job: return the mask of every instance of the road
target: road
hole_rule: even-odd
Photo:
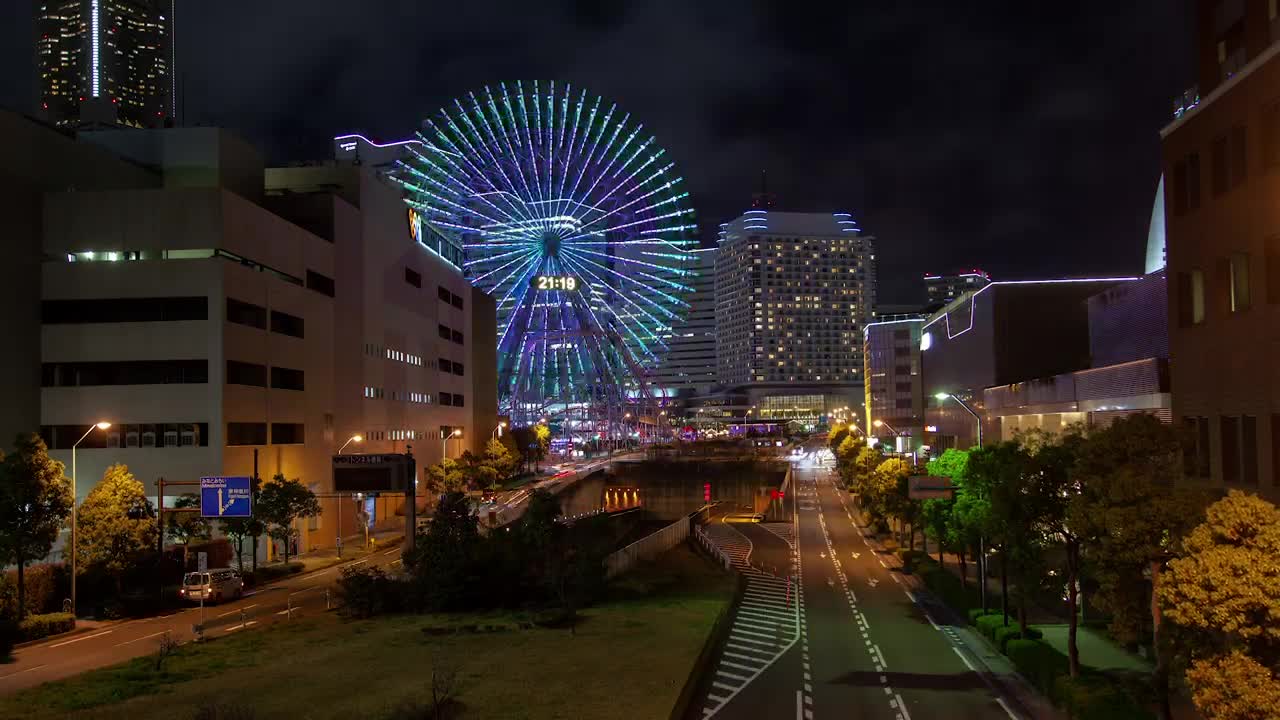
[[[185,643],[193,638],[192,625],[200,622],[201,610],[197,605],[169,615],[107,624],[95,630],[57,638],[15,650],[13,662],[0,666],[0,693],[8,693],[155,652],[162,637],[167,631],[174,640]],[[326,590],[337,578],[341,568],[361,565],[386,566],[399,562],[401,549],[397,546],[348,563],[289,578],[246,593],[243,599],[204,607],[205,636],[213,638],[240,632],[251,632],[273,622],[287,621],[292,606],[292,618],[311,616],[325,611]]]
[[[706,703],[695,703],[691,718],[793,717],[802,720],[853,716],[873,720],[922,720],[927,718],[1021,720],[1022,716],[975,669],[975,659],[963,644],[953,639],[954,631],[926,611],[904,581],[896,565],[875,549],[857,525],[848,494],[834,484],[831,469],[797,465],[793,475],[798,561],[794,577],[799,586],[799,640],[740,687],[730,691],[711,684]],[[726,648],[712,665],[712,673],[725,670],[730,650]]]

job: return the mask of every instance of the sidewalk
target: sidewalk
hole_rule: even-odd
[[[397,527],[371,533],[369,537],[373,545],[372,549],[364,547],[364,533],[356,534],[343,538],[343,547],[342,558],[338,557],[336,547],[325,548],[289,556],[290,563],[301,562],[303,567],[299,574],[327,568],[337,564],[362,557],[377,549],[384,549],[395,542],[404,539],[404,528]],[[277,554],[277,559],[269,562],[259,563],[259,567],[275,567],[283,564],[283,554]],[[246,562],[246,569],[250,566]]]

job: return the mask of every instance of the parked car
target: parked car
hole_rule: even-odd
[[[184,577],[183,585],[179,590],[179,596],[183,599],[195,602],[202,600],[209,602],[220,602],[224,599],[237,599],[243,596],[243,580],[236,570],[227,568],[189,573]]]

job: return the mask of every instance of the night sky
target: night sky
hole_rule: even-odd
[[[878,239],[882,303],[923,300],[921,273],[980,267],[1003,279],[1140,272],[1152,197],[1159,172],[1159,129],[1171,119],[1171,100],[1192,82],[1194,28],[1189,0],[1040,2],[754,3],[732,0],[440,2],[322,0],[178,2],[178,60],[187,124],[225,125],[265,148],[270,162],[327,158],[332,135],[353,130],[381,140],[404,138],[453,96],[500,80],[535,79],[565,81],[616,102],[655,135],[687,180],[706,242],[714,238],[716,226],[746,210],[764,169],[781,210],[851,212]],[[30,2],[11,0],[0,8],[0,105],[29,112],[34,107]]]

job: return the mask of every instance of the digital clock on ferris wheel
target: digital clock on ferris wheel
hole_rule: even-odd
[[[575,276],[553,275],[536,275],[531,280],[531,286],[538,291],[560,291],[575,292],[581,289],[582,284]]]

